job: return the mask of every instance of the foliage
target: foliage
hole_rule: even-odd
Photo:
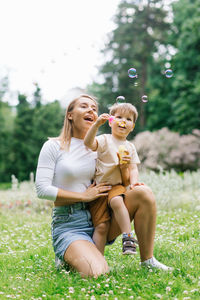
[[[12,161],[12,174],[16,175],[21,181],[27,178],[30,172],[29,171],[30,166],[32,163],[32,158],[30,154],[31,137],[33,128],[33,120],[34,108],[32,108],[30,104],[27,100],[25,95],[19,93],[18,97],[17,114],[15,120],[13,134],[13,142],[11,146],[13,154]]]
[[[167,128],[163,128],[163,129],[153,132],[146,131],[138,134],[133,141],[135,145],[140,158],[142,167],[154,170],[158,170],[162,169],[167,170],[174,169],[180,172],[187,170],[197,170],[200,166],[200,130],[194,130],[192,134],[184,135],[180,136],[179,134],[174,132],[170,132]]]
[[[158,173],[152,172],[141,173],[141,179],[152,188],[157,200],[158,210],[157,227],[155,239],[155,247],[154,254],[157,259],[166,264],[175,268],[173,272],[152,271],[147,269],[141,269],[139,262],[139,250],[134,258],[121,255],[121,236],[117,239],[113,245],[106,247],[105,257],[109,264],[111,270],[109,274],[95,278],[82,279],[77,273],[70,269],[66,270],[56,271],[54,264],[54,256],[51,239],[51,229],[50,231],[52,201],[41,200],[36,197],[33,180],[15,185],[9,190],[0,190],[0,228],[1,232],[0,241],[0,272],[1,276],[0,289],[0,299],[10,298],[27,299],[88,299],[132,299],[136,298],[149,299],[194,299],[200,298],[199,263],[199,234],[200,200],[199,172],[185,172],[181,176],[174,172]]]
[[[0,187],[0,208],[4,210],[15,211],[22,211],[28,214],[30,214],[34,212],[43,213],[47,210],[50,214],[50,211],[53,205],[52,201],[38,199],[35,191],[35,187],[34,182],[30,181],[24,181],[16,185],[12,184],[11,188],[4,189]]]
[[[172,107],[174,118],[174,123],[173,128],[181,133],[191,133],[194,128],[200,128],[200,103],[199,99],[200,87],[200,30],[199,32],[200,24],[200,4],[199,0],[184,0],[173,3],[173,7],[174,17],[171,36],[170,34],[170,42],[178,51],[173,57],[171,62],[175,69],[175,77],[172,86],[170,96],[172,100],[173,98]]]
[[[168,38],[168,48],[165,49],[164,53],[159,55],[156,59],[156,64],[155,66],[158,70],[151,79],[150,105],[148,107],[149,115],[148,113],[147,128],[151,130],[159,129],[165,127],[179,132],[183,134],[191,133],[193,129],[200,128],[200,104],[199,100],[200,82],[200,69],[199,65],[200,61],[200,36],[199,32],[200,22],[199,14],[200,8],[200,2],[197,0],[192,1],[188,0],[174,2],[172,6],[173,10],[173,22],[170,27]],[[165,78],[161,81],[156,74],[160,74],[163,70],[160,69],[160,66],[165,64],[173,70],[174,74],[172,78]]]
[[[11,133],[13,129],[13,125],[14,115],[13,111],[11,107],[8,103],[4,102],[3,103],[3,99],[8,90],[9,86],[8,76],[3,76],[5,77],[0,78],[0,182],[1,182],[6,173],[8,168],[7,169],[8,162],[10,158],[11,152],[10,154]],[[11,179],[7,177],[7,180]]]
[[[182,207],[189,209],[189,210],[200,209],[200,188],[199,181],[200,171],[196,172],[184,172],[181,176],[173,170],[169,172],[161,172],[157,173],[153,171],[144,171],[140,172],[140,181],[151,187],[155,195],[159,211],[176,209]],[[26,181],[19,183],[16,178],[12,183],[12,188],[4,190],[5,189],[0,189],[0,205],[1,209],[13,211],[19,210],[24,211],[30,214],[36,212],[42,213],[46,211],[50,212],[53,205],[52,201],[38,199],[34,187],[33,176],[30,176],[30,181]]]
[[[3,182],[5,183],[0,183],[0,190],[7,190],[11,188],[11,183],[9,182]]]
[[[5,103],[0,100],[0,182],[2,181],[6,181],[10,180],[10,176],[9,175],[11,172],[10,166],[10,162],[12,158],[12,154],[11,147],[13,141],[12,136],[14,125],[15,114],[11,106],[7,103]]]
[[[97,278],[90,278],[82,279],[77,273],[72,270],[66,270],[56,271],[54,264],[54,255],[51,240],[50,224],[51,220],[50,214],[37,214],[33,213],[29,214],[19,211],[7,212],[0,213],[1,221],[0,226],[1,234],[0,241],[1,245],[0,256],[0,271],[1,275],[0,290],[0,298],[5,299],[9,298],[28,299],[86,299],[182,299],[199,299],[200,295],[199,284],[199,234],[198,230],[200,216],[199,211],[190,211],[182,209],[168,212],[163,211],[159,213],[157,221],[157,228],[155,240],[155,249],[154,254],[157,259],[166,264],[174,267],[174,271],[169,273],[158,271],[153,271],[146,269],[141,269],[139,262],[139,252],[133,257],[121,255],[121,238],[119,237],[113,245],[106,247],[105,257],[108,262],[111,269],[110,273],[104,276]]]
[[[141,100],[141,96],[147,93],[149,90],[148,80],[151,75],[153,66],[153,55],[157,50],[158,45],[163,45],[165,42],[169,25],[166,20],[167,13],[163,7],[163,1],[147,1],[146,4],[141,1],[139,6],[135,1],[124,1],[126,0],[120,2],[117,13],[114,19],[116,27],[112,33],[108,37],[109,40],[103,52],[104,56],[107,60],[105,64],[100,67],[100,73],[104,78],[105,83],[101,84],[95,83],[87,89],[101,99],[100,104],[100,111],[105,113],[108,105],[113,103],[119,94],[125,96],[127,102],[135,104],[139,111],[139,119],[136,131],[140,131],[145,128],[146,120],[146,107]],[[128,78],[128,69],[132,67],[136,68],[139,76],[139,80]],[[134,84],[135,82],[139,84],[137,88]]]
[[[115,19],[116,28],[108,35],[108,43],[103,51],[104,57],[108,60],[99,69],[99,73],[104,79],[103,84],[94,83],[87,89],[100,99],[100,112],[107,112],[107,106],[114,102],[117,96],[120,94],[126,97],[127,102],[135,104],[139,111],[139,119],[136,125],[135,133],[139,132],[143,130],[155,130],[165,127],[183,134],[191,133],[193,129],[200,129],[200,103],[199,99],[200,85],[200,36],[199,32],[200,22],[199,14],[200,8],[200,4],[199,0],[192,0],[174,1],[172,6],[165,9],[163,1],[127,1],[120,2]],[[134,67],[138,70],[139,77],[137,80],[131,79],[127,76],[127,71],[130,67]],[[173,78],[165,78],[165,70],[169,68],[173,69]],[[145,104],[141,102],[141,95],[148,94],[149,102]],[[136,88],[134,84],[135,80],[139,84]],[[108,133],[108,127],[104,127],[104,131]]]
[[[59,102],[58,101],[54,101],[54,102],[43,105],[35,109],[33,119],[33,124],[31,140],[30,146],[30,150],[29,152],[32,158],[32,165],[28,168],[29,172],[33,171],[35,172],[37,164],[39,153],[43,144],[47,139],[49,137],[54,137],[59,135],[61,128],[63,124],[64,116],[64,111],[61,107]]]
[[[19,94],[18,99],[17,112],[15,120],[14,127],[12,134],[13,140],[11,147],[12,156],[10,160],[10,169],[8,173],[10,178],[11,174],[16,175],[19,180],[23,180],[28,179],[29,173],[36,170],[38,156],[42,146],[49,136],[57,136],[61,129],[64,116],[64,112],[61,107],[58,101],[54,101],[53,103],[49,103],[44,105],[41,104],[40,94],[40,90],[38,86],[36,86],[36,90],[34,94],[33,102],[31,103],[27,101],[26,95]],[[4,176],[3,180],[8,181],[8,176]]]
[[[140,172],[140,180],[149,186],[152,190],[156,198],[157,206],[159,211],[165,211],[177,209],[182,208],[190,210],[200,210],[200,186],[199,181],[200,171],[194,172],[187,171],[180,174],[177,174],[173,169],[169,172],[165,171],[161,171],[157,173],[153,171],[145,171]]]
[[[199,167],[198,137],[193,134],[200,126],[200,39],[200,0],[188,0],[174,1],[173,5],[166,9],[166,1],[158,0],[121,0],[114,19],[116,27],[109,35],[106,45],[102,52],[105,58],[105,64],[99,67],[99,72],[103,79],[102,84],[95,82],[88,87],[88,93],[95,95],[99,99],[100,113],[108,111],[108,107],[115,102],[117,96],[122,95],[126,97],[126,101],[135,104],[139,111],[139,117],[134,131],[130,136],[131,140],[138,133],[142,131],[154,131],[166,127],[170,130],[183,134],[182,138],[176,133],[166,133],[166,137],[161,142],[162,131],[159,133],[137,136],[135,140],[143,143],[138,149],[142,154],[141,158],[148,167],[158,169],[157,163],[165,169],[174,168],[179,171],[183,171],[187,169],[194,170]],[[62,126],[64,113],[58,101],[47,104],[43,103],[42,94],[39,84],[35,82],[35,90],[30,101],[26,95],[19,94],[19,104],[15,107],[11,107],[8,103],[4,102],[5,96],[9,90],[9,83],[8,76],[4,76],[0,81],[0,182],[8,182],[13,173],[21,180],[28,179],[30,171],[35,171],[39,152],[44,141],[50,136],[57,136]],[[127,72],[130,67],[136,67],[139,78],[135,79],[129,78]],[[173,78],[165,78],[164,73],[166,68],[171,68],[174,73]],[[145,136],[151,139],[159,137],[154,147],[145,140]],[[142,94],[148,94],[149,103],[143,103],[141,99]],[[101,129],[101,133],[111,131],[107,123]],[[150,150],[150,156],[146,157]],[[138,82],[138,86],[133,85]]]
[[[2,76],[4,77],[0,78],[0,101],[2,101],[4,97],[4,96],[7,92],[9,88],[9,81],[8,76]]]

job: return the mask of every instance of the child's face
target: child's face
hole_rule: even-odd
[[[133,116],[131,113],[127,112],[120,112],[120,110],[117,110],[114,116],[115,117],[114,121],[110,124],[113,136],[119,139],[126,139],[126,138],[130,132],[134,129],[134,125]]]

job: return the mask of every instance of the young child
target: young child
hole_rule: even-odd
[[[108,197],[102,197],[89,203],[92,218],[95,229],[93,239],[98,249],[103,253],[107,237],[107,233],[109,228],[109,221],[110,217],[109,206],[112,210],[123,235],[122,242],[122,250],[123,254],[136,254],[136,249],[135,240],[131,231],[131,224],[129,214],[123,200],[123,196],[126,190],[126,187],[130,185],[131,190],[134,186],[144,184],[138,182],[138,170],[137,166],[140,162],[135,148],[133,144],[126,140],[129,133],[134,129],[138,114],[137,110],[132,104],[128,103],[119,104],[115,103],[110,109],[110,114],[103,114],[99,116],[97,120],[90,128],[86,135],[84,142],[87,147],[94,151],[97,151],[97,157],[95,181],[98,184],[103,182],[112,185],[112,189],[108,193]],[[97,137],[96,134],[100,126],[106,122],[108,119],[111,130],[111,134],[104,134]],[[123,153],[119,153],[121,149]]]

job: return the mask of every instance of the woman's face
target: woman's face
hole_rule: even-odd
[[[78,100],[75,105],[73,111],[68,113],[68,119],[72,120],[73,133],[73,137],[80,138],[84,138],[87,132],[91,125],[95,122],[98,117],[97,110],[97,105],[93,100],[88,98],[83,97],[79,99]]]

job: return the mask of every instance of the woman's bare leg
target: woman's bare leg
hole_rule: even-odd
[[[146,186],[136,186],[135,188],[127,193],[124,201],[130,215],[130,219],[133,220],[134,218],[134,224],[135,230],[139,244],[140,251],[141,261],[151,258],[153,255],[154,240],[155,236],[156,216],[156,205],[154,196],[150,188]],[[109,241],[117,237],[121,232],[119,227],[113,214],[111,221],[110,228],[108,234],[108,239]]]
[[[83,240],[79,240],[71,243],[71,244],[66,251],[64,255],[64,260],[69,264],[76,270],[79,272],[82,277],[87,277],[89,276],[94,277],[98,277],[99,275],[107,273],[109,270],[107,263],[103,255],[102,255],[94,244],[88,241]]]

